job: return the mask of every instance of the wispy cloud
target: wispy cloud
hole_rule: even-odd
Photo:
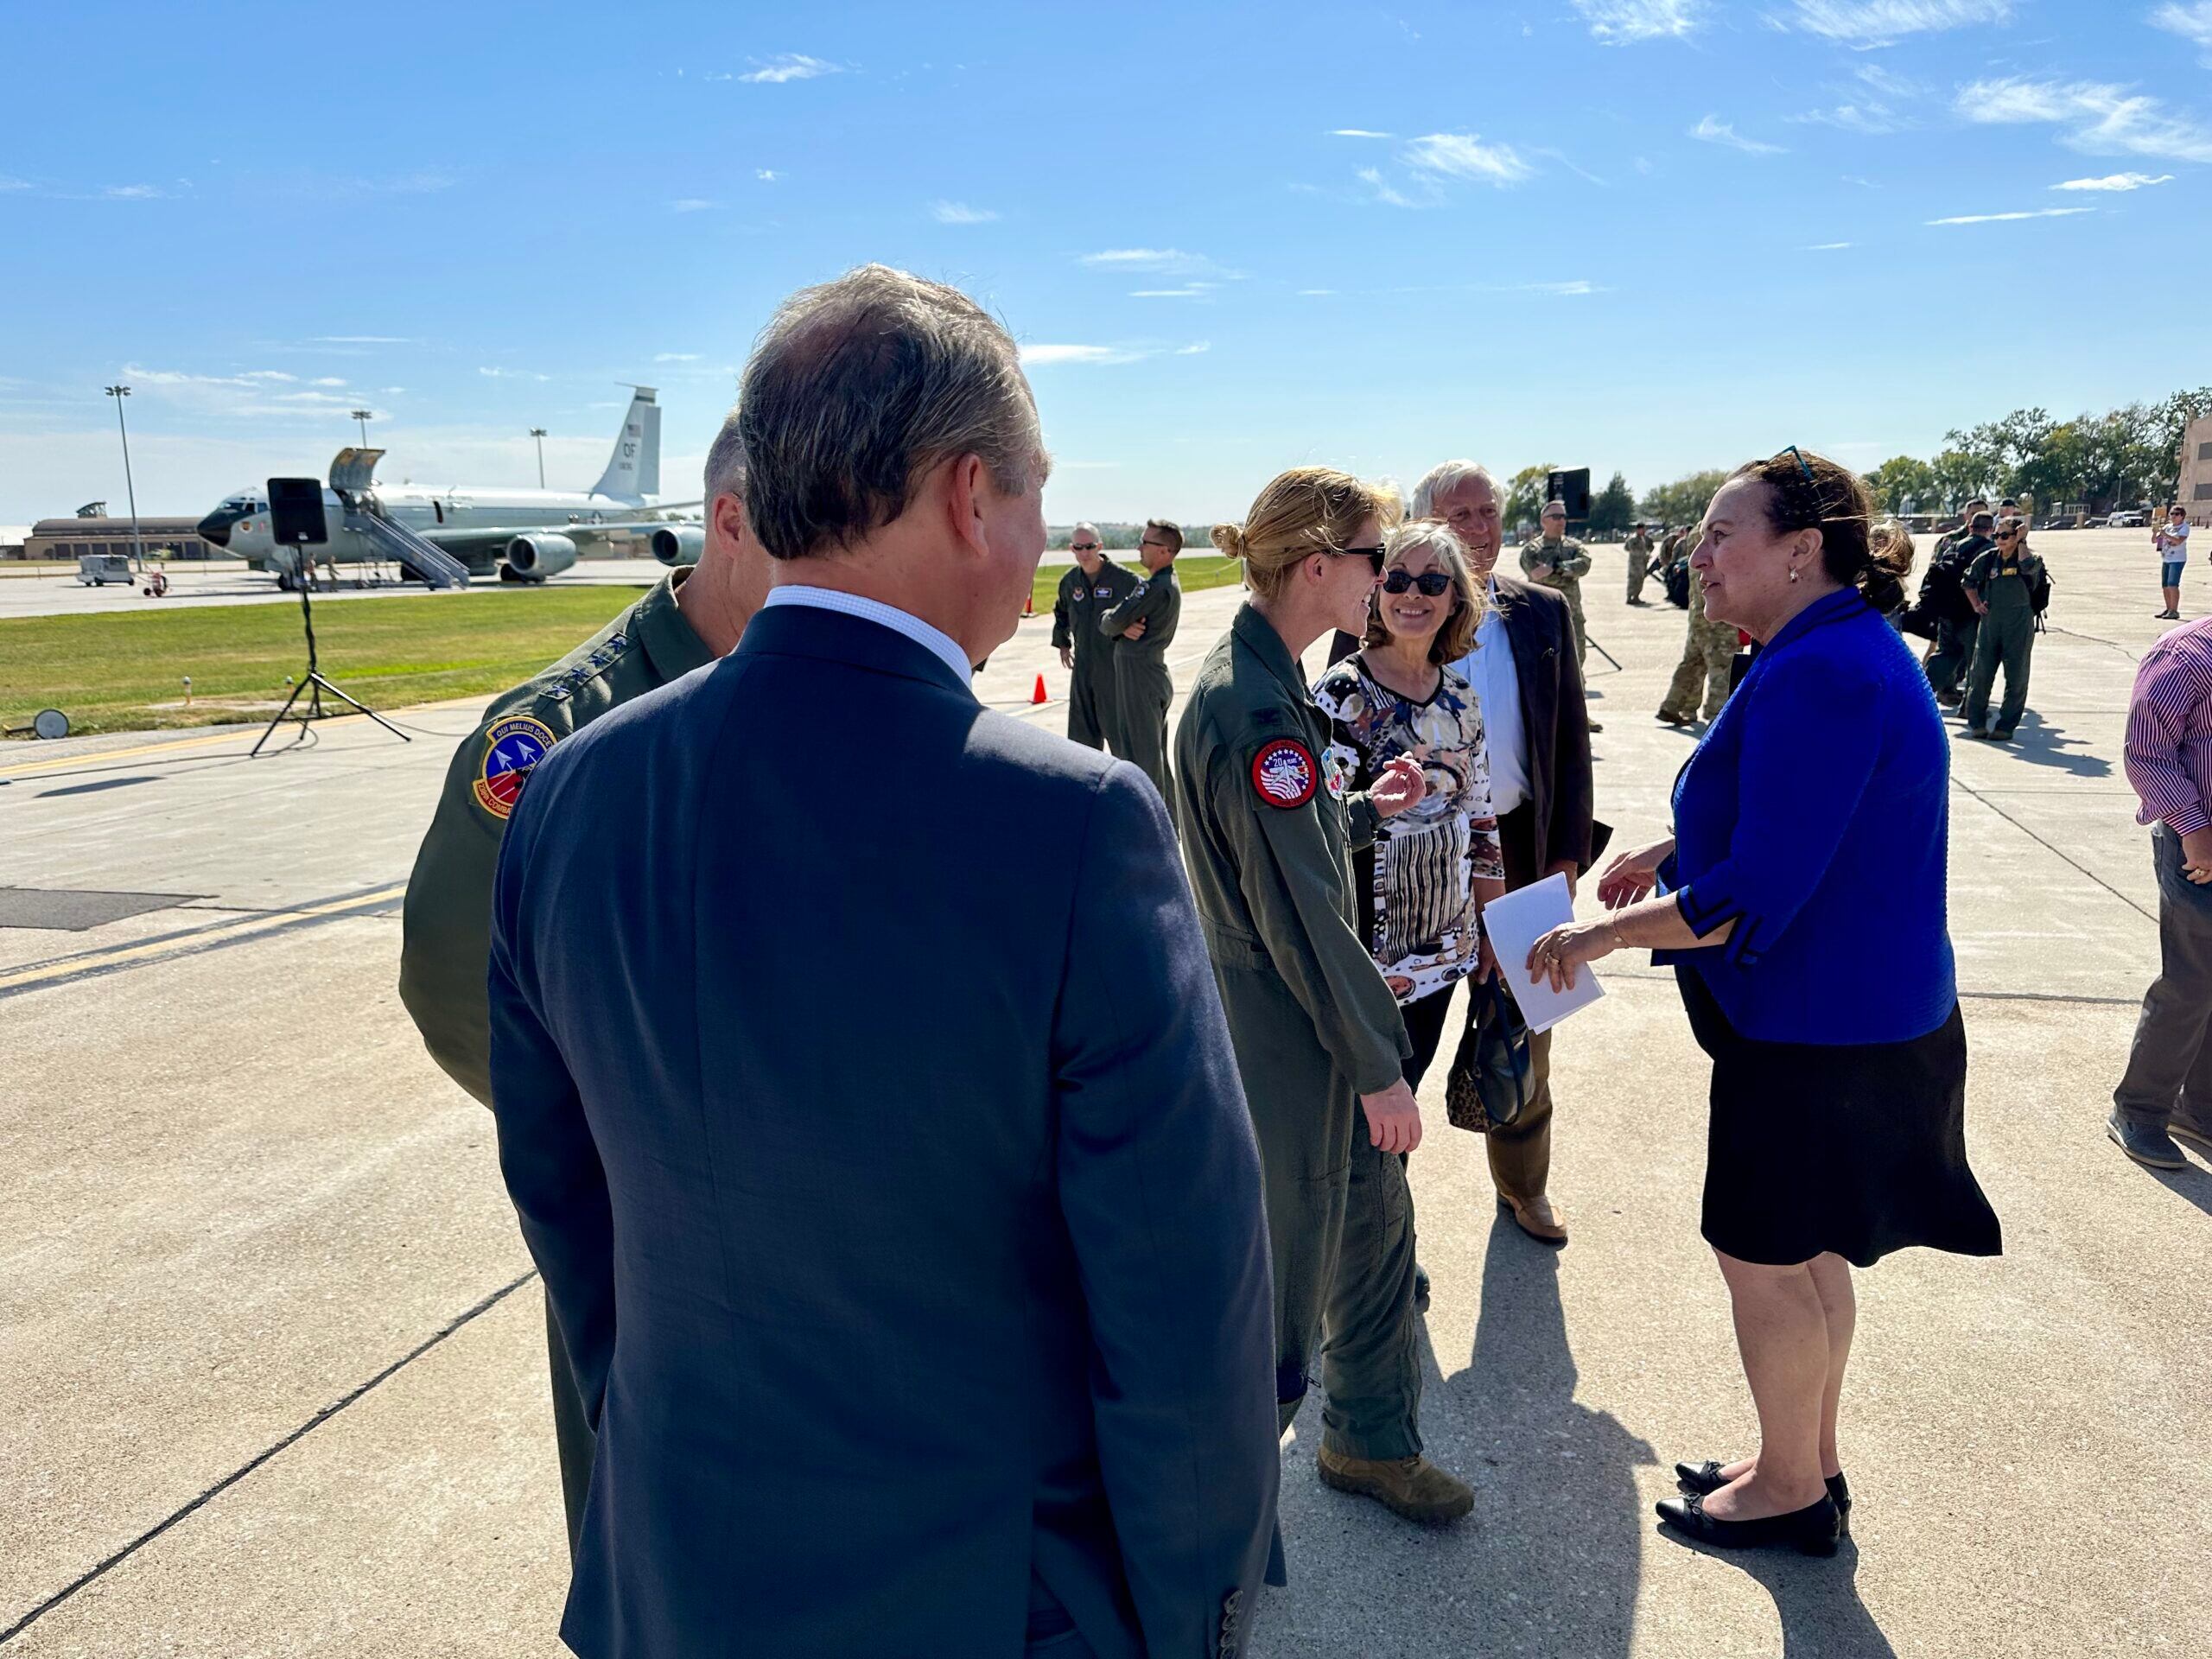
[[[317,377],[309,383],[313,385],[320,387],[341,388],[348,385],[344,379],[337,377]]]
[[[1816,245],[1811,245],[1803,251],[1824,251],[1846,250],[1853,247],[1853,244],[1848,241],[1838,241]]]
[[[1357,177],[1373,191],[1375,199],[1387,205],[1402,208],[1415,209],[1436,205],[1440,199],[1433,190],[1425,200],[1409,196],[1395,188],[1376,168],[1366,168],[1359,170]]]
[[[2133,154],[2168,160],[2212,162],[2212,132],[2183,117],[2171,113],[2159,100],[2110,83],[2042,80],[2012,77],[1972,82],[1960,90],[1955,105],[1957,114],[1969,122],[1986,124],[2048,124],[2064,127],[2061,143],[2088,154]]]
[[[1688,37],[1702,22],[1707,9],[1704,0],[1572,0],[1574,10],[1586,22],[1592,37],[1605,45],[1627,45],[1656,39]]]
[[[764,168],[757,168],[754,175],[757,181],[766,182],[774,182],[782,178],[783,175],[774,169]]]
[[[494,366],[480,366],[478,372],[480,376],[494,378],[527,380],[541,383],[548,382],[551,378],[544,374]]]
[[[933,203],[931,209],[931,215],[940,224],[962,226],[984,224],[997,220],[1000,216],[996,211],[973,207],[963,202],[941,200]]]
[[[1815,109],[1784,118],[1796,124],[1819,124],[1872,136],[1885,135],[1910,129],[1917,124],[1911,116],[1900,111],[1893,100],[1912,103],[1925,98],[1924,89],[1878,65],[1860,65],[1853,77],[1872,96],[1850,92],[1846,101],[1825,109]]]
[[[2195,4],[2165,3],[2152,13],[2148,20],[2152,26],[2187,39],[2199,48],[2202,54],[2199,61],[2212,67],[2212,0],[2195,0]]]
[[[652,361],[658,364],[696,362],[700,359],[701,353],[664,352],[655,354]]]
[[[1039,343],[1022,346],[1020,350],[1020,361],[1027,366],[1047,366],[1059,365],[1106,365],[1132,362],[1151,354],[1146,351],[1098,345],[1061,343]]]
[[[2086,207],[2060,207],[1946,217],[1925,221],[1929,226],[1957,226],[2017,221],[2077,215],[2094,213],[2096,209]]]
[[[136,183],[105,187],[100,192],[101,197],[110,200],[147,200],[162,198],[167,193],[159,188],[149,184]]]
[[[1329,136],[1362,139],[1388,139],[1395,136],[1389,132],[1354,128],[1331,130]]]
[[[2049,187],[2054,190],[2073,192],[2129,192],[2171,181],[2175,175],[2165,174],[2154,176],[2138,172],[2125,172],[2098,177],[2082,178],[2065,181]]]
[[[711,210],[717,207],[719,203],[709,199],[684,198],[672,200],[667,204],[671,212],[677,213],[689,213]]]
[[[1605,291],[1586,278],[1568,281],[1527,283],[1514,285],[1513,291],[1540,293],[1560,296],[1584,296]]]
[[[1800,31],[1857,48],[1880,46],[1904,36],[1982,24],[2002,24],[2012,20],[2014,0],[1795,0],[1793,14],[1777,21]]]
[[[786,54],[769,60],[758,69],[737,77],[744,83],[775,85],[812,79],[841,73],[842,66],[804,54]]]
[[[162,398],[207,417],[322,417],[333,410],[352,406],[358,399],[324,390],[284,390],[299,385],[297,377],[282,371],[248,371],[226,374],[205,374],[130,365],[124,369],[123,378],[142,394]],[[312,383],[314,387],[343,386],[343,382],[324,378]]]
[[[1173,288],[1160,288],[1131,290],[1128,296],[1139,298],[1208,298],[1217,289],[1218,283],[1197,282]]]
[[[1701,141],[1732,148],[1750,154],[1777,155],[1787,153],[1784,147],[1743,137],[1736,131],[1732,124],[1722,121],[1715,115],[1708,114],[1689,130],[1689,136]]]
[[[1198,341],[1176,349],[1173,354],[1179,356],[1188,356],[1205,353],[1211,350],[1211,341]]]
[[[1173,248],[1138,248],[1109,249],[1079,256],[1079,263],[1086,266],[1126,271],[1141,271],[1189,279],[1240,280],[1243,273],[1224,268],[1208,257]]]
[[[29,181],[7,175],[0,175],[0,193],[29,190],[34,188]]]
[[[1516,184],[1533,175],[1534,170],[1510,144],[1484,144],[1477,133],[1435,133],[1412,140],[1401,152],[1400,160],[1414,169],[1433,176],[1476,181],[1502,187]]]
[[[413,344],[414,340],[407,337],[350,335],[311,337],[308,343],[316,344],[374,345],[389,344]]]

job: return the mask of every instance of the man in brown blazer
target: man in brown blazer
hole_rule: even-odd
[[[1476,649],[1453,666],[1468,679],[1481,703],[1509,891],[1562,872],[1571,889],[1603,849],[1611,829],[1594,821],[1590,728],[1568,606],[1558,593],[1507,576],[1495,569],[1502,544],[1499,489],[1485,467],[1456,460],[1436,467],[1415,486],[1412,516],[1442,519],[1459,536],[1477,582],[1489,582],[1491,607],[1478,632]],[[1532,1096],[1514,1124],[1487,1134],[1490,1166],[1499,1197],[1524,1231],[1548,1243],[1562,1245],[1568,1236],[1560,1210],[1548,1194],[1553,1102],[1548,1077],[1551,1033],[1530,1037]]]

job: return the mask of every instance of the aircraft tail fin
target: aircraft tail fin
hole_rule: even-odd
[[[637,386],[606,470],[593,488],[594,493],[616,496],[654,495],[659,493],[660,411],[655,388]]]

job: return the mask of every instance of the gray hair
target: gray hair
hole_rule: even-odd
[[[851,547],[903,513],[919,480],[942,461],[972,454],[984,462],[999,489],[1018,496],[1041,484],[1047,467],[1035,406],[1012,339],[1001,326],[960,291],[876,264],[787,298],[763,332],[741,377],[738,420],[750,473],[760,481],[747,501],[751,524],[772,557],[790,561]]]
[[[1478,480],[1489,485],[1503,503],[1503,493],[1498,490],[1495,478],[1484,466],[1469,460],[1450,460],[1433,467],[1417,482],[1413,493],[1411,516],[1416,519],[1435,518],[1434,505],[1437,497],[1451,494],[1466,483]]]
[[[706,508],[710,515],[715,499],[726,493],[743,501],[747,498],[747,458],[737,410],[733,409],[723,423],[710,448],[704,467],[703,487]]]

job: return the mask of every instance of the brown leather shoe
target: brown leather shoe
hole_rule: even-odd
[[[1473,1493],[1468,1486],[1419,1456],[1385,1460],[1362,1459],[1335,1453],[1324,1444],[1318,1454],[1318,1471],[1324,1484],[1341,1491],[1373,1498],[1404,1519],[1427,1523],[1445,1522],[1465,1516],[1472,1509]]]
[[[1501,1193],[1500,1201],[1509,1211],[1516,1223],[1526,1234],[1547,1244],[1563,1245],[1568,1241],[1568,1233],[1560,1212],[1546,1194],[1523,1203]]]

